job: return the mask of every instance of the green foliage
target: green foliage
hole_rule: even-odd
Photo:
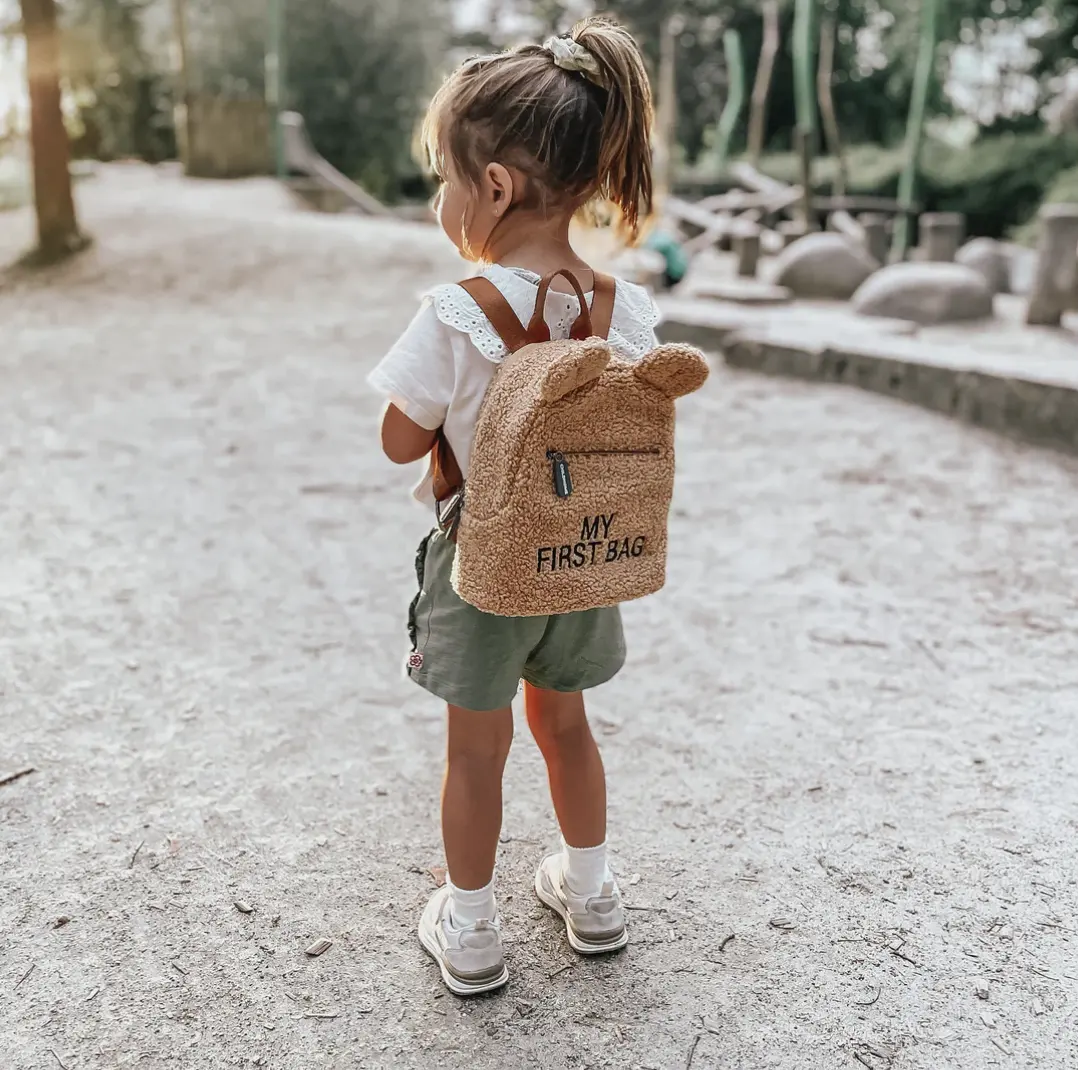
[[[22,160],[16,157],[0,155],[0,211],[10,210],[22,207],[30,202],[32,196],[30,187],[31,179],[28,169]]]
[[[66,80],[79,106],[79,128],[74,148],[76,153],[106,160],[133,156],[155,161],[169,157],[176,151],[172,125],[170,88],[166,74],[158,68],[144,46],[142,19],[152,0],[71,0],[64,9],[63,44]]]
[[[341,170],[361,182],[373,195],[390,202],[419,183],[419,170],[411,155],[412,135],[431,91],[440,56],[448,39],[448,21],[442,0],[417,0],[389,5],[381,0],[285,0],[285,106],[303,114],[316,149]],[[191,0],[190,48],[194,87],[197,91],[261,96],[265,89],[264,60],[269,17],[268,0]]]
[[[1078,165],[1060,171],[1047,190],[1043,204],[1058,203],[1078,204]],[[1041,226],[1035,215],[1027,221],[1013,230],[1010,235],[1015,241],[1032,246],[1036,244],[1039,238]]]
[[[288,36],[288,104],[304,114],[314,142],[320,152],[382,200],[395,200],[404,185],[415,180],[420,172],[411,152],[415,127],[431,91],[438,53],[445,39],[436,6],[414,0],[408,4],[390,5],[378,0],[305,0],[289,9]]]

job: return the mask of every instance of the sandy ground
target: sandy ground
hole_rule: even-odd
[[[377,407],[363,376],[412,313],[419,288],[458,269],[431,228],[318,218],[291,211],[271,184],[192,185],[115,170],[79,191],[98,248],[53,276],[0,288],[0,777],[32,764],[37,772],[0,787],[0,1068],[269,1067],[788,1069],[1078,1067],[1078,780],[1078,465],[867,394],[716,372],[706,391],[683,404],[670,585],[662,595],[627,609],[632,664],[591,703],[610,773],[615,863],[634,911],[632,947],[613,961],[578,962],[529,890],[534,864],[556,836],[537,752],[522,730],[510,764],[500,881],[513,983],[501,996],[464,1004],[444,995],[412,932],[441,856],[436,821],[442,740],[439,709],[400,675],[414,547],[428,521],[372,441]],[[29,233],[26,215],[0,216],[0,249],[13,250]],[[321,936],[334,946],[315,960],[303,950]]]

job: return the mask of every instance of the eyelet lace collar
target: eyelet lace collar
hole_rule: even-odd
[[[660,318],[658,309],[646,288],[618,280],[609,339],[612,347],[620,356],[630,359],[640,358],[653,348],[654,329]],[[432,304],[441,323],[468,336],[472,343],[483,356],[494,363],[500,363],[508,353],[506,346],[470,295],[456,284],[443,284],[424,295]],[[480,273],[496,285],[523,323],[529,322],[534,309],[540,276],[525,269],[493,265]],[[554,339],[568,337],[573,323],[580,314],[579,301],[574,295],[550,291],[546,302],[545,317]]]

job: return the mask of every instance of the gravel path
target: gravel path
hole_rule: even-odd
[[[463,1005],[444,995],[412,932],[440,856],[436,819],[443,727],[434,704],[400,677],[414,548],[428,519],[409,501],[406,475],[379,458],[364,374],[408,319],[421,286],[459,270],[432,228],[314,217],[289,210],[271,183],[193,184],[115,168],[79,191],[98,248],[48,279],[0,287],[0,778],[27,765],[38,771],[0,788],[0,1068],[114,1068],[610,1068],[793,1070],[1078,1066],[1078,782],[1078,465],[858,392],[726,373],[684,404],[670,584],[663,595],[627,608],[631,667],[591,703],[610,773],[615,864],[634,910],[632,948],[616,960],[578,963],[528,889],[535,862],[556,836],[537,750],[522,730],[510,764],[500,881],[513,983],[503,995]],[[0,250],[24,240],[26,215],[0,216]],[[335,942],[319,959],[303,953],[320,936]]]

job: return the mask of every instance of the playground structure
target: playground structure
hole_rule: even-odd
[[[794,135],[801,181],[795,186],[762,174],[756,165],[762,151],[770,82],[780,39],[776,4],[764,5],[765,34],[751,99],[748,160],[727,164],[728,145],[746,101],[741,43],[736,31],[728,30],[723,41],[730,90],[717,129],[717,157],[734,189],[695,201],[672,195],[662,199],[660,231],[690,260],[716,250],[734,255],[725,279],[712,279],[698,296],[747,304],[788,302],[798,298],[849,300],[864,314],[887,316],[910,305],[910,289],[934,296],[924,321],[951,322],[991,316],[995,294],[1017,292],[1029,297],[1025,321],[1034,326],[1059,326],[1068,312],[1078,310],[1078,205],[1053,205],[1041,212],[1041,239],[1033,271],[1021,249],[981,238],[965,244],[966,222],[959,212],[923,212],[914,198],[943,0],[924,0],[903,167],[897,198],[861,197],[849,193],[842,143],[830,90],[834,75],[835,25],[830,14],[819,20],[819,61],[815,68],[816,0],[796,0],[792,47],[798,122]],[[818,114],[822,115],[826,141],[838,164],[830,197],[814,193],[813,170]],[[857,291],[872,278],[872,301],[859,301]],[[674,84],[671,70],[662,71],[661,84]],[[665,62],[673,63],[672,50],[665,51]],[[667,115],[666,131],[676,125]]]
[[[369,216],[383,216],[391,213],[384,205],[337,169],[318,153],[311,140],[302,116],[296,112],[284,111],[278,117],[281,158],[285,173],[282,178],[293,192],[307,203],[321,211],[335,212],[350,211]]]

